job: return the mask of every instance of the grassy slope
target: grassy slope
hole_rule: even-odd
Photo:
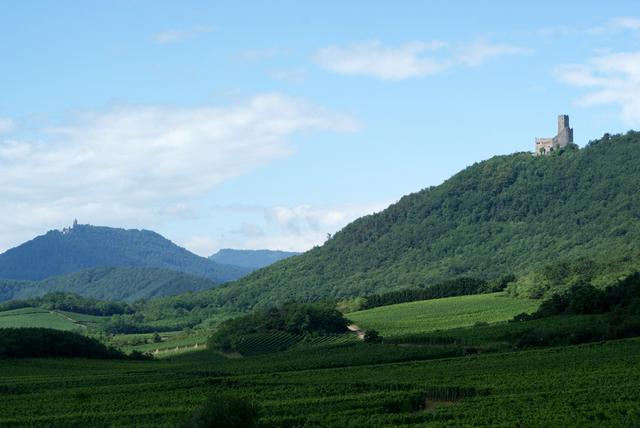
[[[553,156],[535,157],[528,153],[498,156],[469,167],[438,186],[406,196],[380,213],[358,219],[336,234],[322,246],[254,273],[233,283],[198,295],[199,301],[242,308],[277,304],[291,300],[338,299],[413,286],[422,286],[464,275],[490,279],[506,274],[522,275],[563,258],[573,260],[584,257],[594,260],[621,259],[621,271],[640,268],[640,254],[637,243],[640,238],[640,193],[636,191],[640,186],[640,133],[631,133],[601,141],[581,150],[569,150]]]
[[[0,328],[17,327],[44,327],[70,331],[84,329],[84,325],[80,323],[76,323],[68,319],[60,313],[37,308],[24,308],[5,312],[0,312]]]
[[[256,399],[262,406],[262,427],[303,426],[333,427],[430,426],[633,426],[640,422],[640,365],[636,362],[640,349],[640,339],[599,344],[428,361],[356,366],[332,369],[313,369],[313,361],[308,361],[304,371],[291,370],[265,373],[264,359],[250,358],[226,362],[202,352],[175,361],[131,362],[49,360],[0,361],[0,384],[4,393],[0,402],[0,426],[173,426],[212,394],[233,392]],[[393,406],[417,394],[436,394],[459,387],[476,389],[486,393],[426,412],[404,411]]]
[[[400,336],[470,326],[478,322],[492,323],[511,319],[514,315],[524,312],[533,312],[539,305],[540,301],[512,298],[500,293],[487,294],[455,297],[412,302],[375,308],[368,310],[349,313],[348,318],[362,328],[376,330],[385,337]]]

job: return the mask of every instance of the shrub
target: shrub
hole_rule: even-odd
[[[253,428],[258,426],[259,409],[256,404],[244,398],[231,395],[224,395],[209,398],[204,405],[194,411],[183,423],[183,427],[188,428]]]
[[[369,330],[365,332],[364,338],[364,342],[367,343],[378,343],[382,342],[383,339],[376,330]]]

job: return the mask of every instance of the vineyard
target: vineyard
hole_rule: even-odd
[[[261,409],[261,427],[352,427],[429,426],[440,427],[479,426],[637,426],[640,422],[640,339],[629,340],[527,351],[419,360],[419,353],[435,352],[426,348],[408,349],[392,345],[342,344],[332,352],[317,353],[293,349],[282,353],[231,360],[206,352],[196,352],[169,360],[142,362],[120,361],[25,360],[0,362],[0,426],[174,426],[209,396],[231,391],[242,396],[255,397]],[[340,358],[357,355],[393,357],[386,362],[353,364],[345,360],[339,365]],[[413,353],[402,363],[404,351]]]
[[[348,313],[348,318],[365,330],[372,329],[379,331],[384,337],[400,336],[461,327],[472,326],[477,323],[492,323],[509,320],[519,313],[536,311],[540,301],[510,298],[502,293],[493,293],[428,300],[385,306],[358,312]]]
[[[237,351],[242,355],[247,356],[271,353],[285,350],[302,340],[302,335],[295,335],[284,332],[271,332],[269,333],[257,333],[244,336],[241,341],[237,346]]]

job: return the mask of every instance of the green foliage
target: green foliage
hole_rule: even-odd
[[[378,331],[371,329],[372,330],[367,330],[364,335],[364,342],[367,343],[379,343],[383,341],[383,339],[378,332]]]
[[[517,337],[516,346],[544,346],[571,343],[571,344],[628,337],[640,336],[640,273],[635,273],[602,290],[598,289],[588,284],[576,284],[564,293],[555,294],[543,302],[535,313],[529,315],[521,314],[514,318],[515,322],[550,318],[554,318],[559,315],[581,315],[608,314],[604,328],[597,329],[590,323],[583,325],[581,329],[576,329],[559,332],[552,332],[537,330],[529,330]]]
[[[15,284],[4,293],[5,299],[27,299],[40,296],[52,292],[62,292],[79,294],[85,297],[107,300],[133,302],[143,299],[152,299],[160,297],[205,290],[217,287],[216,282],[197,276],[162,268],[124,267],[98,267],[38,281],[23,281],[19,282],[0,280],[0,289],[5,284]]]
[[[300,340],[300,336],[311,334],[322,335],[347,332],[347,322],[341,313],[331,305],[325,304],[298,304],[290,303],[277,308],[259,311],[240,317],[223,322],[216,333],[208,341],[209,349],[215,349],[240,352],[247,341],[252,342],[257,339],[263,340],[265,332],[270,343],[273,337],[274,348],[284,349]],[[280,334],[275,335],[274,333],[287,333],[284,336]]]
[[[565,260],[618,261],[621,272],[640,269],[640,254],[637,243],[640,238],[640,192],[640,133],[630,132],[600,141],[580,150],[569,150],[550,156],[535,157],[528,153],[500,156],[472,165],[441,184],[404,197],[381,212],[358,219],[336,234],[322,246],[254,273],[236,282],[200,294],[200,298],[212,305],[244,309],[277,305],[286,301],[337,300],[416,287],[427,288],[442,281],[464,276],[478,278],[493,282],[506,275],[526,278],[529,273]],[[545,288],[531,294],[526,290],[536,291],[537,279],[524,284],[521,280],[521,295],[540,297],[548,292]],[[597,286],[612,280],[609,269],[595,271],[590,281]],[[566,278],[562,272],[555,272],[560,278]]]
[[[112,348],[108,348],[98,340],[71,332],[44,328],[5,328],[0,330],[0,358],[37,358],[60,357],[74,357],[108,359],[121,359],[126,357],[123,353]]]
[[[182,427],[189,428],[253,428],[258,426],[259,408],[255,403],[245,398],[226,394],[214,396],[208,399],[206,403],[195,411],[184,423]]]
[[[208,278],[216,282],[223,282],[239,278],[249,272],[249,269],[219,264],[211,260],[197,256],[171,242],[155,232],[144,230],[128,230],[86,225],[77,225],[63,232],[59,231],[51,231],[0,255],[0,279],[38,280],[96,267],[148,267],[163,268]]]
[[[444,281],[427,288],[416,288],[406,289],[380,294],[371,295],[366,297],[361,309],[369,309],[377,307],[407,302],[457,296],[479,294],[487,292],[499,291],[503,288],[492,289],[486,281],[481,279],[467,278],[462,278]]]
[[[640,420],[640,368],[636,360],[640,350],[640,339],[627,340],[578,346],[431,359],[421,358],[420,353],[434,352],[431,348],[362,344],[334,352],[287,351],[275,357],[267,355],[222,361],[218,357],[206,352],[187,354],[180,358],[152,362],[126,361],[68,360],[61,359],[0,362],[0,426],[113,426],[178,427],[210,398],[231,394],[249,398],[260,406],[259,427],[386,427],[539,426],[635,426]],[[358,353],[358,361],[346,359]]]
[[[236,336],[237,340],[231,347],[234,350],[244,356],[248,356],[255,355],[272,353],[286,350],[301,341],[303,336],[280,331],[271,331],[273,332],[245,334]]]
[[[603,291],[588,284],[578,284],[574,285],[564,293],[556,293],[542,303],[537,311],[529,316],[534,319],[563,314],[599,314],[621,309],[640,303],[640,273],[636,272],[619,281],[615,284],[607,287]]]
[[[17,306],[40,308],[51,310],[58,310],[98,316],[108,316],[118,314],[132,313],[135,310],[131,306],[123,302],[113,302],[101,301],[96,299],[83,297],[74,293],[54,292],[40,297],[22,301],[12,301],[0,304],[0,312],[13,309]]]

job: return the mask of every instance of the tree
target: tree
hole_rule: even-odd
[[[259,408],[256,404],[245,398],[231,395],[223,395],[209,398],[205,404],[199,408],[195,410],[193,414],[187,418],[183,424],[185,428],[253,428],[258,426]]]
[[[382,342],[383,339],[376,330],[369,330],[365,332],[364,338],[364,342],[367,343],[378,343]]]

